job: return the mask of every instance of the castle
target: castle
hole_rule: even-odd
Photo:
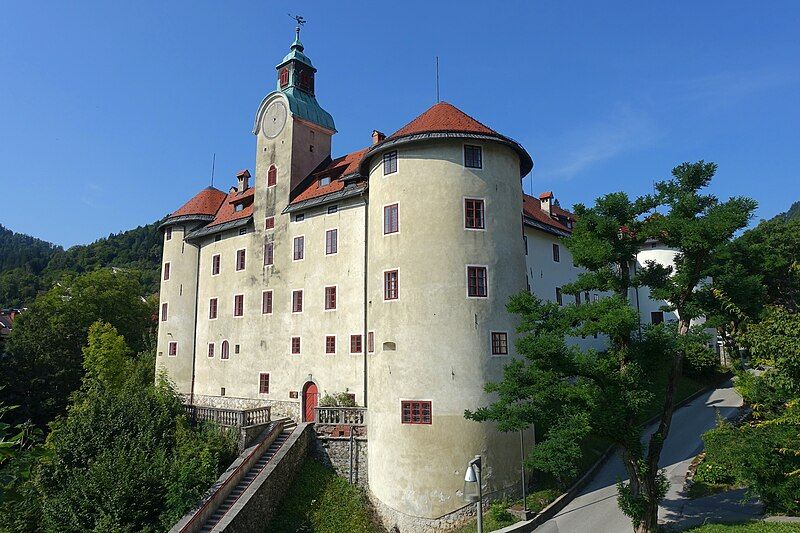
[[[330,155],[335,120],[316,102],[315,69],[297,35],[288,53],[277,66],[277,86],[258,106],[252,132],[256,138],[255,172],[239,171],[237,185],[226,193],[209,186],[165,219],[157,366],[194,405],[241,408],[268,405],[274,414],[311,421],[320,395],[345,393],[367,410],[369,488],[385,521],[403,531],[431,525],[466,506],[461,494],[467,461],[477,454],[483,455],[485,492],[498,493],[519,484],[519,435],[499,433],[492,425],[465,420],[463,411],[489,403],[483,384],[501,378],[504,365],[514,357],[517,319],[505,310],[510,296],[527,289],[541,297],[567,303],[559,288],[574,279],[578,271],[559,239],[570,234],[574,216],[560,207],[551,192],[537,198],[522,194],[521,179],[532,170],[532,158],[522,146],[447,103],[439,102],[390,136],[374,130],[370,147],[338,157]],[[602,339],[576,339],[587,345],[601,345]],[[594,299],[599,295],[586,293],[569,299]]]

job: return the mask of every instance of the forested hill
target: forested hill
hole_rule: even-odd
[[[0,223],[0,272],[17,268],[22,268],[29,272],[38,274],[46,267],[51,257],[56,253],[63,250],[60,246],[23,234],[16,233],[6,228]]]
[[[795,220],[796,219],[800,219],[800,201],[793,203],[790,207],[788,211],[780,214],[774,218],[779,218],[785,221]]]
[[[15,233],[0,225],[0,307],[21,307],[31,302],[38,292],[47,289],[64,275],[78,274],[110,266],[140,270],[142,284],[151,293],[158,292],[162,240],[158,227],[159,221],[151,224],[102,238],[88,245],[78,245],[65,250],[59,246],[22,234]]]

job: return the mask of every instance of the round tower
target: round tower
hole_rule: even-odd
[[[191,397],[193,386],[198,269],[199,247],[186,241],[186,237],[193,230],[211,221],[226,197],[225,193],[209,186],[165,219],[160,228],[163,233],[162,269],[159,297],[159,323],[157,344],[156,379],[164,372],[174,384],[178,392]]]
[[[522,194],[520,179],[533,167],[530,157],[519,144],[499,134],[446,103],[439,103],[397,132],[374,146],[363,159],[361,173],[369,176],[368,237],[368,329],[374,332],[375,355],[369,361],[368,383],[370,488],[379,501],[380,512],[403,531],[423,530],[443,524],[437,520],[467,506],[462,496],[466,464],[476,453],[483,456],[484,491],[489,494],[519,489],[520,473],[519,434],[499,434],[493,424],[465,420],[463,411],[485,405],[491,400],[483,390],[484,383],[501,379],[503,366],[514,356],[516,319],[505,310],[510,296],[526,288],[524,253],[521,224]]]

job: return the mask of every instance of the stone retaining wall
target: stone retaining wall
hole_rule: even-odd
[[[351,442],[349,437],[329,437],[316,434],[311,452],[313,457],[322,464],[334,469],[338,475],[364,488],[368,486],[367,450],[368,442],[366,438],[354,436],[352,444],[353,471],[351,478],[350,466]]]

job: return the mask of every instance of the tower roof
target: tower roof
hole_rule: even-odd
[[[455,132],[491,135],[498,135],[495,131],[476,120],[451,104],[446,102],[439,102],[391,135],[389,138],[397,138],[403,136],[423,133],[446,132]]]
[[[202,190],[176,211],[171,214],[168,218],[191,215],[197,215],[214,216],[217,212],[225,199],[227,195],[223,192],[213,187],[208,187]]]

